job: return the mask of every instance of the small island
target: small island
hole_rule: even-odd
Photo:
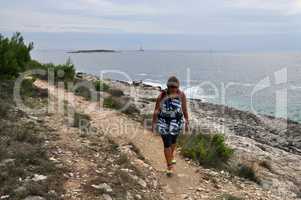
[[[98,49],[94,50],[79,50],[67,52],[70,53],[114,53],[118,51],[112,50],[101,49]]]

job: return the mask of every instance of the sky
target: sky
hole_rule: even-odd
[[[217,50],[225,51],[230,50],[297,51],[301,50],[301,0],[177,0],[47,0],[28,0],[24,1],[18,0],[0,0],[0,34],[10,35],[14,32],[19,31],[24,35],[26,40],[33,40],[37,49],[69,49],[92,48],[137,49],[141,44],[146,49],[187,50]]]

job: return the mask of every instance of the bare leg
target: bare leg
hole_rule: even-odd
[[[171,146],[172,154],[172,161],[176,156],[176,151],[177,145],[176,144],[172,144]]]
[[[168,148],[164,148],[164,153],[166,160],[167,166],[169,170],[173,168],[172,167],[171,162],[173,157],[172,152],[172,148],[170,147]]]

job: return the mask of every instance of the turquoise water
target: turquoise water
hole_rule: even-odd
[[[78,71],[99,75],[105,72],[105,77],[110,77],[116,79],[129,80],[142,80],[149,83],[163,85],[168,76],[172,75],[176,75],[181,79],[182,87],[190,98],[200,98],[210,102],[227,105],[249,111],[283,117],[287,116],[294,120],[301,121],[301,53],[227,53],[187,51],[147,51],[143,52],[127,51],[113,53],[68,54],[66,51],[45,50],[43,51],[33,51],[32,57],[42,62],[64,63],[69,56],[75,65]]]

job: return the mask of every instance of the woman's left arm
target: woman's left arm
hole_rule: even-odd
[[[189,119],[187,105],[187,100],[186,96],[182,91],[182,109],[184,116],[185,120],[185,124],[188,125],[189,123]]]

